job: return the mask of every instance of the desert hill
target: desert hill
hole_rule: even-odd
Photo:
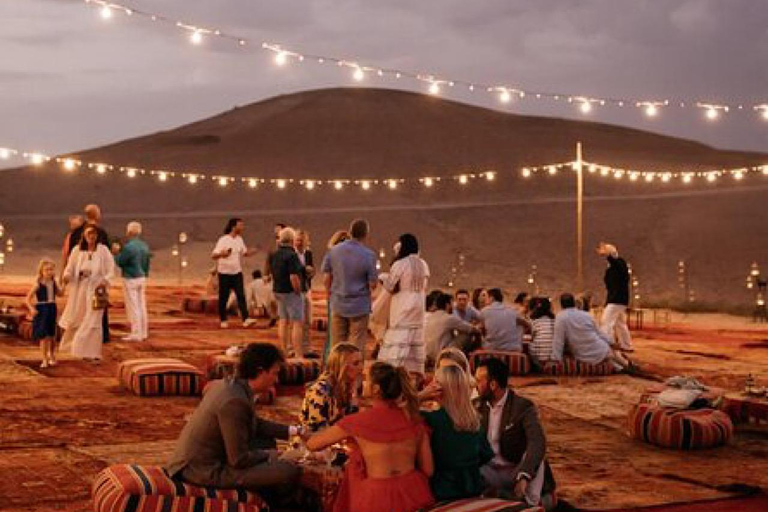
[[[521,166],[573,160],[575,141],[583,141],[586,160],[639,169],[697,170],[768,163],[768,155],[719,150],[699,143],[600,123],[515,115],[409,92],[377,89],[348,88],[310,91],[265,100],[178,128],[71,154],[84,160],[186,172],[213,171],[228,175],[274,178],[359,179],[435,176],[493,169],[499,172],[495,181],[477,180],[466,186],[444,181],[429,189],[419,185],[403,186],[394,192],[381,187],[365,191],[350,185],[340,192],[326,186],[309,191],[293,185],[282,191],[267,183],[252,191],[241,185],[222,188],[210,183],[191,185],[178,178],[161,184],[155,178],[109,174],[101,176],[89,171],[66,172],[53,165],[40,169],[21,169],[0,173],[0,218],[26,256],[9,259],[9,267],[25,272],[34,266],[33,257],[43,249],[54,255],[69,214],[91,201],[102,205],[108,230],[118,235],[127,219],[135,217],[144,220],[148,240],[157,249],[156,268],[161,271],[173,268],[167,249],[181,230],[191,234],[189,273],[199,275],[208,263],[205,253],[230,214],[238,214],[249,222],[249,244],[269,245],[271,225],[279,220],[309,228],[318,253],[331,233],[361,214],[369,218],[373,226],[372,246],[389,249],[398,233],[410,230],[420,238],[436,284],[445,284],[456,266],[456,285],[500,284],[511,290],[524,289],[531,264],[538,267],[537,284],[547,293],[573,286],[574,182],[571,172],[523,178],[518,173]],[[743,283],[749,264],[768,254],[768,226],[766,216],[768,177],[751,176],[739,183],[722,179],[717,184],[627,183],[588,174],[586,181],[586,242],[589,249],[601,239],[614,240],[632,262],[641,281],[642,299],[678,298],[677,260],[686,259],[697,298],[713,301],[749,301]],[[586,253],[588,288],[601,291],[602,262]],[[458,266],[460,253],[466,257],[464,267]]]

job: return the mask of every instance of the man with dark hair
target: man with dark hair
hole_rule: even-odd
[[[367,336],[368,322],[371,310],[371,291],[376,287],[378,274],[376,267],[376,254],[365,245],[369,230],[368,222],[362,219],[356,219],[350,226],[351,239],[334,246],[327,253],[322,263],[321,269],[324,274],[324,284],[329,293],[331,313],[330,324],[331,340],[334,345],[346,341],[356,344],[364,354]]]
[[[509,369],[501,360],[490,358],[478,364],[475,375],[480,402],[479,409],[482,425],[495,456],[489,463],[481,468],[481,473],[489,490],[484,494],[510,498],[524,499],[530,506],[542,506],[549,510],[554,504],[554,491],[556,486],[552,472],[546,459],[546,439],[535,405],[529,400],[516,394],[508,385]]]
[[[602,331],[598,328],[590,314],[576,308],[576,302],[574,296],[570,293],[563,293],[560,297],[561,310],[555,318],[553,341],[553,360],[561,361],[566,348],[579,361],[589,364],[598,364],[609,359],[617,369],[625,368],[629,365],[628,361],[619,355],[614,353],[611,347],[611,339]]]
[[[480,313],[471,303],[469,291],[465,289],[460,289],[455,292],[455,300],[453,310],[453,315],[466,322],[473,324],[480,323]]]
[[[292,492],[291,485],[297,481],[299,474],[298,466],[277,460],[275,439],[286,439],[294,435],[308,435],[303,427],[282,425],[259,418],[254,412],[254,393],[265,392],[276,383],[280,367],[284,360],[282,352],[271,343],[252,343],[241,353],[236,377],[215,381],[210,385],[201,402],[182,431],[174,452],[166,468],[171,476],[196,485],[224,488],[243,488],[260,494],[270,500],[270,496],[284,496]]]
[[[530,324],[525,318],[518,314],[516,310],[503,304],[503,292],[498,288],[493,288],[487,291],[491,302],[479,313],[485,329],[485,337],[483,348],[494,350],[513,351],[522,352],[522,333],[517,326],[522,326],[524,330],[530,331]]]
[[[230,218],[226,226],[223,235],[219,238],[212,252],[212,258],[216,263],[219,280],[219,311],[221,328],[227,328],[227,305],[231,292],[234,291],[237,299],[238,305],[243,321],[243,327],[247,327],[255,323],[255,319],[249,318],[247,304],[245,296],[242,263],[242,258],[255,254],[256,250],[247,248],[241,236],[244,230],[244,221],[240,218]]]
[[[469,334],[480,332],[470,324],[451,314],[452,296],[441,292],[435,299],[435,311],[427,316],[424,331],[424,338],[428,361],[434,362],[441,350],[447,347],[454,347],[468,353]]]

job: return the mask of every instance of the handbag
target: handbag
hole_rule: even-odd
[[[96,287],[92,300],[92,304],[91,305],[93,310],[97,310],[106,309],[109,303],[109,297],[108,288],[103,285]]]

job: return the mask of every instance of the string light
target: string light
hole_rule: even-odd
[[[397,187],[397,182],[395,179],[392,179],[388,180],[388,187],[392,190],[396,189]]]
[[[159,171],[158,176],[159,181],[163,182],[167,181],[168,177],[168,174],[165,172],[160,172]]]
[[[229,182],[227,178],[225,177],[220,177],[218,180],[218,182],[219,186],[224,187],[226,187],[227,186]]]
[[[256,179],[250,178],[252,179],[248,179],[248,186],[253,189],[257,187],[258,183]]]
[[[128,169],[126,173],[129,178],[135,178],[136,176],[136,170],[134,169]],[[161,181],[165,181],[166,177],[160,177]]]
[[[526,178],[530,177],[532,174],[531,170],[527,168],[523,168],[521,172],[522,176]]]
[[[429,87],[429,93],[433,95],[438,95],[440,92],[440,87],[438,83],[436,82],[432,82]]]
[[[363,190],[369,190],[371,185],[369,181],[368,180],[364,180],[361,182],[361,186]]]
[[[305,185],[305,186],[307,189],[308,190],[313,190],[315,187],[315,181],[313,180],[306,180]]]
[[[423,183],[426,187],[432,187],[434,183],[434,180],[430,177],[426,177],[428,178],[424,178]]]
[[[0,159],[6,160],[10,158],[15,152],[12,150],[8,148],[0,148]]]
[[[127,16],[134,16],[149,19],[154,26],[189,31],[191,42],[196,45],[202,44],[204,35],[211,34],[224,41],[229,42],[238,48],[249,47],[260,47],[266,51],[276,52],[275,61],[278,65],[282,65],[292,58],[299,62],[307,60],[321,65],[328,64],[354,68],[353,76],[356,81],[363,81],[366,69],[383,78],[392,77],[396,79],[407,78],[414,81],[428,83],[432,91],[433,84],[461,85],[471,92],[482,91],[495,95],[504,103],[511,101],[513,95],[521,99],[528,98],[532,101],[552,101],[559,102],[566,97],[570,102],[577,101],[583,114],[587,114],[593,110],[592,102],[602,106],[609,105],[621,108],[627,105],[632,105],[643,110],[647,116],[654,117],[662,107],[670,104],[670,100],[623,98],[602,98],[578,96],[571,94],[519,89],[505,84],[487,85],[471,81],[465,81],[446,78],[437,78],[433,73],[418,73],[395,69],[386,69],[376,65],[366,65],[356,62],[352,59],[296,52],[282,45],[264,42],[260,44],[248,38],[226,32],[207,26],[194,26],[160,14],[131,8],[104,0],[84,0],[85,5],[97,6],[103,19],[109,19],[119,12]],[[714,120],[723,112],[728,112],[730,108],[737,110],[746,110],[743,105],[715,105],[714,112],[706,111],[707,118]],[[684,108],[701,108],[702,102],[695,100],[675,100],[674,104]],[[753,110],[759,110],[764,119],[768,120],[768,104],[752,105]],[[438,85],[434,94],[440,93]]]
[[[495,178],[495,172],[491,171],[489,171],[485,173],[485,176],[488,181],[493,181]]]
[[[197,183],[198,181],[198,177],[195,175],[189,175],[188,178],[187,177],[189,183],[193,185]]]
[[[336,190],[340,190],[344,187],[343,186],[342,182],[337,180],[337,181],[334,182],[334,187]]]
[[[76,164],[74,160],[70,159],[65,159],[63,162],[63,166],[65,170],[70,171],[74,170],[76,168]]]
[[[96,172],[99,174],[104,174],[107,172],[107,168],[106,165],[102,164],[97,164],[96,167]],[[135,176],[135,172],[134,170],[134,174]]]
[[[467,175],[462,174],[462,175],[459,176],[458,180],[461,185],[465,185],[468,183],[469,179]]]
[[[279,179],[275,181],[278,188],[279,189],[285,189],[287,184],[285,179]]]

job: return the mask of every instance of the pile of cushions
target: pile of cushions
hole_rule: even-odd
[[[118,380],[121,386],[140,396],[191,396],[200,394],[204,384],[204,376],[202,372],[193,366],[180,360],[169,358],[148,358],[123,361],[118,367]]]
[[[590,364],[579,361],[571,357],[564,357],[561,362],[549,362],[545,363],[541,373],[556,376],[604,376],[617,373],[612,363],[606,361],[598,364]]]
[[[246,512],[257,512],[268,511],[269,507],[258,494],[239,489],[219,489],[196,486],[171,479],[165,470],[161,467],[120,464],[109,467],[97,475],[92,488],[93,508],[94,512],[152,512],[163,511],[186,512],[209,511]]]
[[[488,350],[479,349],[475,351],[470,355],[469,362],[473,373],[478,365],[483,361],[494,358],[499,359],[507,365],[509,369],[510,375],[517,376],[527,375],[531,370],[531,365],[530,360],[527,354],[520,352],[510,351]]]
[[[302,385],[314,381],[319,377],[321,370],[321,362],[317,359],[307,359],[291,358],[286,360],[281,367],[279,372],[278,383],[285,386],[295,386]]]
[[[734,427],[727,414],[715,409],[684,409],[666,408],[646,403],[640,403],[631,408],[628,418],[628,425],[629,435],[634,438],[660,447],[684,450],[711,448],[727,444],[733,436]]]

